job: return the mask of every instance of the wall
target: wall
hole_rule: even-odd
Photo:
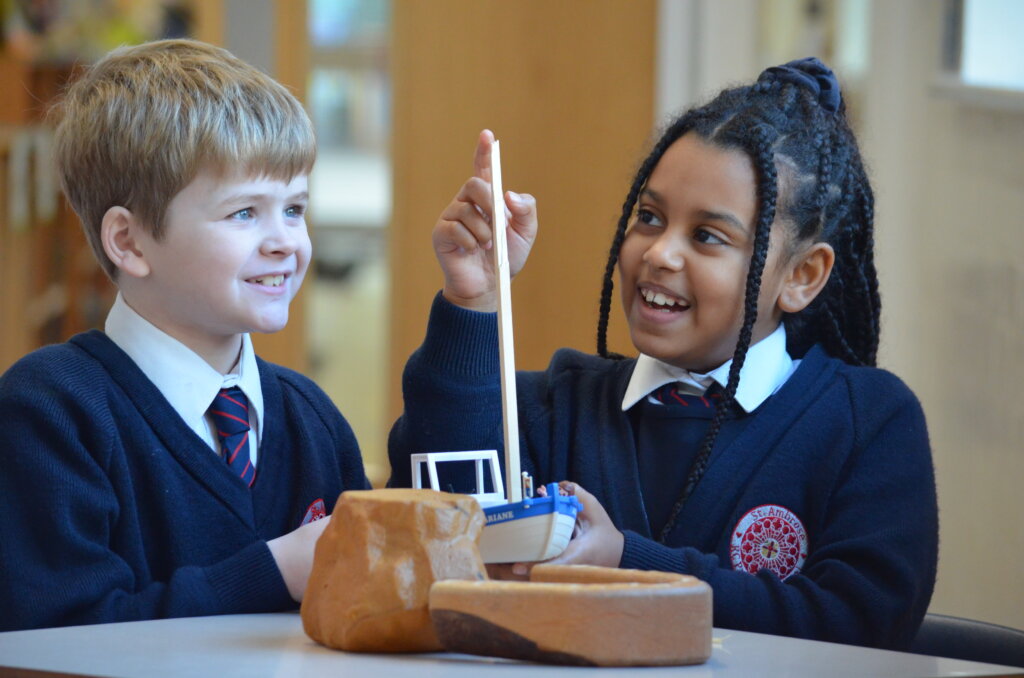
[[[399,382],[402,365],[423,339],[429,304],[443,282],[430,245],[430,232],[439,214],[472,172],[472,155],[478,131],[486,126],[494,130],[501,142],[504,188],[533,193],[539,201],[540,233],[529,262],[512,285],[518,368],[543,368],[555,349],[564,345],[594,351],[601,278],[621,204],[651,132],[655,38],[654,0],[522,0],[517,2],[436,0],[429,2],[396,2],[393,15],[394,121],[393,133],[394,207],[390,232],[392,412],[400,412]],[[625,352],[631,347],[622,321],[614,327],[609,347]]]
[[[1020,517],[1020,485],[1024,477],[1024,419],[1019,397],[1024,376],[1024,248],[1020,242],[1024,203],[1024,111],[998,111],[948,99],[935,92],[944,3],[916,0],[909,2],[873,2],[871,75],[867,82],[863,141],[877,194],[879,272],[883,296],[883,341],[881,362],[904,378],[920,397],[928,418],[939,489],[941,532],[939,579],[931,611],[973,617],[1024,629],[1024,531]]]

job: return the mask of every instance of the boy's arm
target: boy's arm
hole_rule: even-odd
[[[0,447],[0,623],[0,630],[184,616],[281,610],[294,605],[266,543],[258,539],[221,561],[179,568],[157,581],[143,585],[138,578],[150,574],[145,542],[161,538],[120,508],[106,464],[114,444],[110,432],[118,430],[107,410],[85,411],[78,400],[96,394],[69,387],[29,370],[12,370],[0,380],[0,417],[5,422]]]

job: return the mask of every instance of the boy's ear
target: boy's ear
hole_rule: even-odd
[[[827,282],[835,260],[834,250],[828,243],[817,242],[795,257],[793,263],[778,300],[778,306],[784,313],[798,313],[808,306],[820,292]]]
[[[140,246],[139,237],[142,232],[141,225],[135,215],[125,207],[116,206],[108,209],[102,219],[100,236],[104,250],[118,270],[131,277],[142,278],[149,274],[150,268]]]

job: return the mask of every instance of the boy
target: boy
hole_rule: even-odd
[[[57,109],[56,161],[66,195],[82,221],[91,247],[120,291],[104,327],[27,355],[0,378],[0,470],[0,630],[166,617],[271,611],[293,607],[301,598],[311,566],[314,546],[341,491],[369,487],[352,430],[324,393],[303,376],[255,357],[248,333],[280,331],[307,269],[312,249],[304,221],[308,174],[316,157],[312,126],[298,102],[279,84],[220,48],[178,39],[114,50],[71,86]]]

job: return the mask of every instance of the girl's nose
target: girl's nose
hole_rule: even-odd
[[[685,255],[684,244],[679,236],[666,229],[658,238],[653,241],[643,256],[643,261],[655,268],[672,271],[683,270]]]

